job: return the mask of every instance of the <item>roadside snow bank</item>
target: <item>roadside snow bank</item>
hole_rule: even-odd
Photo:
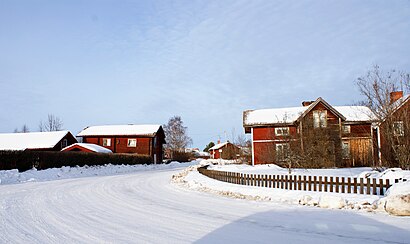
[[[21,173],[16,169],[12,170],[0,171],[0,185],[9,184],[13,184],[29,182],[49,181],[53,180],[62,179],[86,177],[112,175],[142,171],[166,169],[179,168],[199,163],[196,160],[189,163],[172,162],[168,164],[138,165],[112,165],[110,164],[102,166],[67,167],[56,168],[52,168],[44,170],[38,170],[34,168],[30,170]]]
[[[386,193],[387,197],[383,199],[382,204],[384,203],[385,205],[385,210],[389,213],[393,215],[402,216],[410,216],[410,181],[405,181],[407,182],[402,182],[394,184]]]
[[[315,206],[323,208],[342,209],[350,209],[370,211],[386,211],[393,214],[386,209],[395,209],[396,213],[400,209],[408,209],[404,203],[408,204],[410,198],[397,197],[386,197],[374,195],[349,194],[325,192],[301,191],[278,189],[239,185],[218,181],[207,177],[201,174],[197,170],[198,167],[209,164],[209,160],[202,160],[199,165],[194,165],[173,176],[172,182],[187,188],[234,198],[253,200],[272,201],[270,202],[281,203],[298,204],[310,206]],[[256,166],[228,164],[225,161],[224,165],[210,165],[208,169],[257,174],[276,174],[288,170],[275,165],[270,165]],[[327,175],[342,176],[353,176],[357,177],[361,174],[360,170],[369,172],[368,168],[352,169],[314,169],[310,170],[298,169],[291,172],[296,174],[321,175],[325,172]],[[400,176],[402,179],[407,177],[409,171],[404,171],[399,174],[400,170],[396,169],[371,175],[374,177],[382,177],[392,179],[396,179],[391,175]],[[408,182],[393,185],[390,189],[388,194],[398,196],[402,193],[410,193]],[[404,215],[401,211],[399,215]]]

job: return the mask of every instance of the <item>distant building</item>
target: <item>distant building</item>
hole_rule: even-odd
[[[55,131],[51,132],[40,132],[18,133],[4,133],[0,134],[0,150],[15,150],[22,151],[26,150],[37,151],[59,151],[64,148],[72,144],[77,142],[76,138],[68,131]]]
[[[239,147],[235,145],[228,141],[227,142],[221,143],[220,142],[212,147],[208,150],[211,159],[235,159],[239,157],[240,149]]]
[[[163,144],[165,144],[165,135],[161,125],[106,125],[104,126],[90,126],[81,131],[77,136],[82,137],[83,143],[90,143],[99,145],[110,150],[114,153],[126,153],[148,155],[151,157],[154,163],[158,163],[162,162],[163,156]]]

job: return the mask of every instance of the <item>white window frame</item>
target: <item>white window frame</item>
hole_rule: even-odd
[[[136,147],[137,145],[137,139],[133,138],[135,139],[132,138],[130,139],[128,139],[127,142],[127,147]]]
[[[394,122],[393,123],[393,130],[394,136],[404,136],[404,125],[403,121],[396,121]]]
[[[111,138],[103,138],[103,146],[107,146],[107,147],[111,146]]]
[[[275,146],[275,152],[276,160],[279,161],[283,161],[287,156],[288,152],[290,148],[290,147],[289,143],[276,143]]]
[[[350,143],[348,142],[342,142],[342,155],[344,159],[349,159],[350,157]]]
[[[314,128],[323,128],[327,127],[327,111],[325,110],[315,110],[317,111],[313,111],[313,122]]]
[[[348,134],[351,133],[351,126],[349,125],[342,125],[342,131],[344,134]]]
[[[289,134],[289,127],[278,127],[276,128],[275,129],[275,135],[278,136],[288,136]]]

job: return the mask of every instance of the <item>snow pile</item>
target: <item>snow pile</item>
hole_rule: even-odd
[[[387,197],[383,199],[382,198],[381,204],[384,204],[384,207],[387,212],[393,215],[402,216],[410,216],[410,181],[407,181],[403,182],[397,183],[390,187],[389,189],[386,193]]]
[[[172,162],[168,164],[137,165],[111,165],[111,164],[100,166],[67,167],[44,169],[46,170],[38,170],[34,168],[24,172],[19,172],[17,169],[11,170],[0,171],[0,185],[8,184],[12,184],[30,182],[48,181],[60,179],[77,178],[83,177],[100,176],[122,174],[140,171],[156,170],[165,169],[170,169],[184,167],[198,163],[196,160],[189,163]]]
[[[318,206],[322,208],[341,209],[345,207],[346,205],[346,200],[343,198],[339,196],[325,195],[321,195],[319,199],[319,201]]]
[[[404,197],[400,194],[410,193],[410,189],[409,181],[398,184],[394,184],[386,194],[388,197],[374,195],[370,195],[339,193],[289,190],[274,188],[268,188],[252,186],[244,186],[218,181],[207,177],[199,173],[196,169],[203,165],[209,165],[207,169],[256,174],[286,174],[287,169],[274,165],[268,165],[254,166],[233,164],[225,161],[223,164],[213,165],[210,163],[220,161],[202,160],[198,165],[192,166],[173,176],[172,182],[179,184],[184,187],[191,189],[235,198],[252,200],[267,201],[278,203],[296,204],[334,209],[349,209],[371,211],[386,211],[390,213],[387,208],[408,209],[404,204],[410,202],[410,197]],[[363,171],[368,173],[370,168],[354,168],[352,169],[315,169],[311,170],[297,169],[292,171],[292,174],[303,175],[352,176],[356,177],[367,175]],[[394,177],[405,178],[409,175],[409,171],[405,171],[396,169],[390,169],[383,172],[369,174],[374,177],[394,180]],[[401,202],[398,206],[399,197]]]
[[[381,172],[373,170],[371,171],[364,171],[360,173],[357,177],[358,178],[368,178],[385,179],[389,179],[393,184],[395,179],[397,179],[400,181],[404,179],[408,180],[409,182],[410,178],[410,171],[408,170],[403,170],[400,168],[390,168]]]

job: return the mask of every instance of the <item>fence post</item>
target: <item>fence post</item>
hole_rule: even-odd
[[[313,176],[313,191],[315,191],[316,193],[317,189],[317,176]]]
[[[383,183],[383,179],[379,179],[379,193],[380,195],[384,195],[384,188],[382,187],[384,187]]]
[[[345,177],[341,177],[341,193],[345,193],[345,185],[346,187],[345,182]]]
[[[333,192],[333,177],[329,177],[329,185],[330,187],[329,192]]]
[[[311,176],[308,176],[308,190],[311,191],[312,187],[311,182],[312,184],[311,180]]]
[[[371,179],[369,178],[367,178],[367,179],[366,194],[369,195],[370,195],[371,190],[370,192],[371,188],[370,190],[371,187],[371,183],[370,185],[371,182]]]
[[[377,195],[377,186],[376,179],[375,178],[371,179],[373,180],[373,195]]]
[[[363,178],[360,178],[360,194],[364,194],[364,185]]]
[[[318,189],[320,193],[322,190],[322,176],[319,176],[318,179]]]
[[[339,177],[335,177],[335,192],[338,193],[339,193]]]

